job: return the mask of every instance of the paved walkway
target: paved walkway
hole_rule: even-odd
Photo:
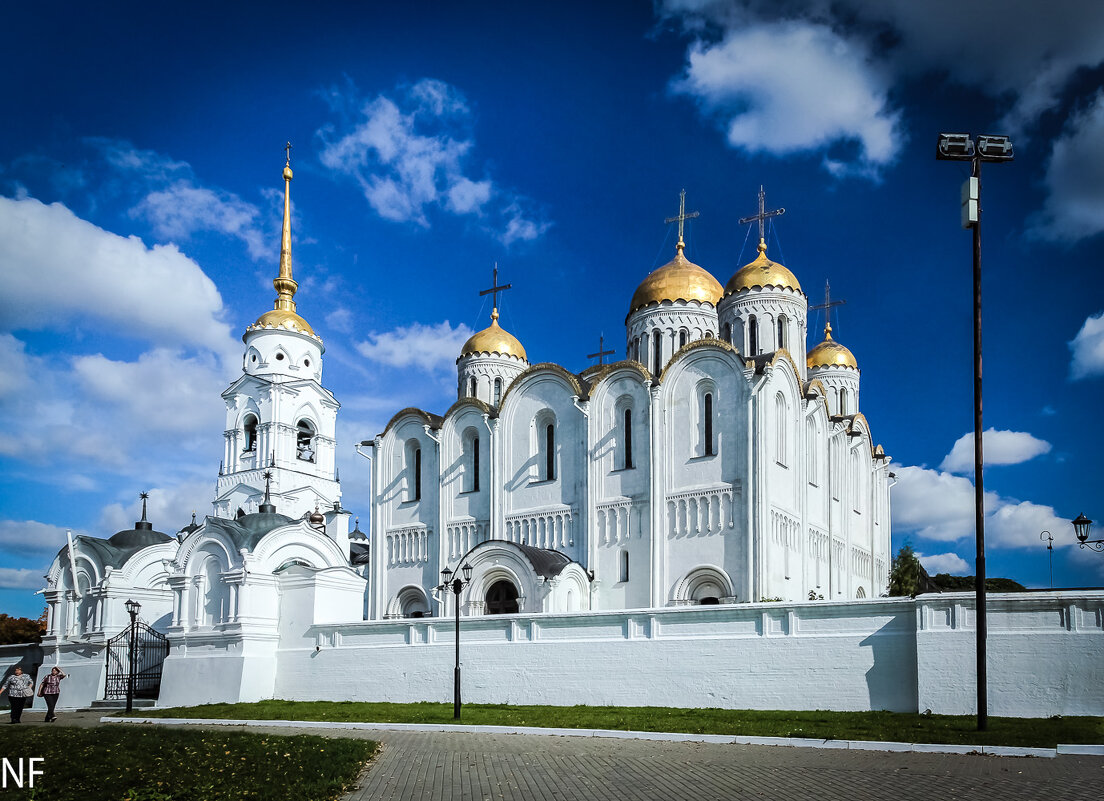
[[[1097,756],[1060,756],[1052,759],[915,753],[897,753],[523,735],[329,730],[311,729],[309,733],[380,740],[382,751],[347,801],[409,801],[461,799],[465,801],[663,801],[715,799],[773,799],[820,801],[882,799],[926,801],[952,799],[1098,800],[1104,783],[1104,758]],[[61,722],[73,725],[97,725],[101,712],[67,713]],[[265,728],[275,733],[302,733],[294,728]],[[42,715],[31,712],[23,718],[34,726]]]

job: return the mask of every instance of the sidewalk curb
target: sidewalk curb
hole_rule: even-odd
[[[700,742],[714,744],[755,745],[871,751],[958,754],[1054,758],[1060,755],[1104,755],[1104,745],[1059,745],[1055,748],[909,743],[890,742],[698,734],[610,730],[450,724],[417,724],[276,720],[256,720],[122,717],[105,716],[100,718],[101,723],[173,725],[238,726],[261,728],[341,729],[348,730],[425,732],[434,733],[480,733],[583,737],[681,742]]]

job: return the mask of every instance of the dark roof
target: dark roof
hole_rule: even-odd
[[[137,528],[133,529],[120,531],[110,537],[108,542],[117,548],[139,549],[147,546],[160,544],[173,538],[161,532],[156,531],[151,528]]]
[[[277,513],[254,513],[245,515],[234,520],[230,520],[208,516],[203,524],[209,529],[220,531],[232,542],[237,550],[244,548],[251,552],[262,538],[272,530],[296,522],[287,516]]]
[[[369,564],[370,545],[365,542],[354,541],[350,543],[350,562],[355,565]]]
[[[498,546],[514,548],[520,551],[531,565],[536,574],[546,579],[550,579],[557,576],[573,561],[566,555],[556,550],[544,549],[502,540],[487,540],[478,544],[471,549],[461,562],[465,561],[468,555],[483,547]]]
[[[162,544],[173,539],[167,535],[149,529],[122,530],[108,539],[79,535],[74,538],[85,549],[95,554],[103,565],[120,569],[133,555],[146,547]],[[65,553],[67,549],[63,546],[59,551],[59,556]]]

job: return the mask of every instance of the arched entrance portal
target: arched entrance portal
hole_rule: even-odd
[[[512,582],[502,579],[494,583],[487,591],[485,598],[485,611],[487,615],[504,614],[510,614],[519,612],[518,597],[518,590]]]

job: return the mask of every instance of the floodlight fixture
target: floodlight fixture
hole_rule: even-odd
[[[984,161],[1011,161],[1014,156],[1012,143],[1008,136],[994,135],[979,135],[977,141],[977,151]]]
[[[938,141],[936,159],[941,160],[971,160],[975,155],[975,144],[968,133],[940,133]]]

